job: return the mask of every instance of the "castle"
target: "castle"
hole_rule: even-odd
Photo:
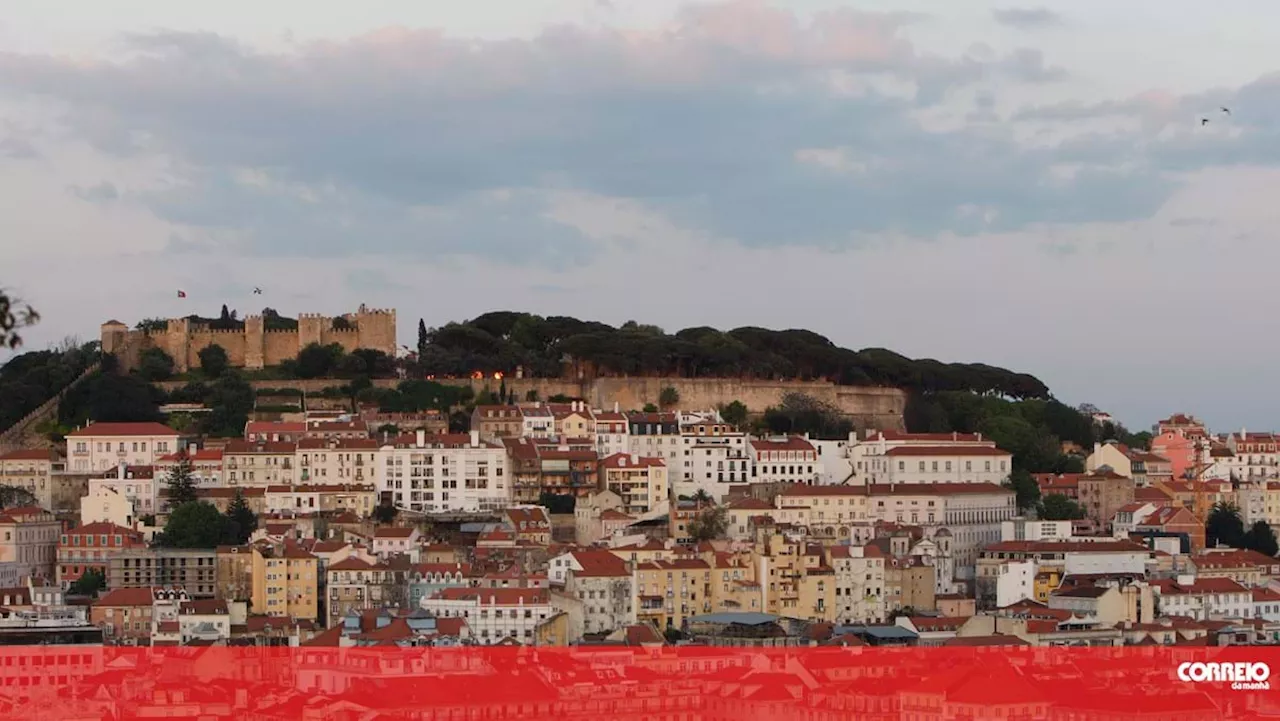
[[[316,314],[299,314],[297,330],[266,329],[262,315],[246,316],[243,329],[221,330],[184,318],[168,320],[165,330],[131,330],[124,324],[112,319],[101,326],[102,352],[115,355],[124,371],[137,367],[141,353],[149,348],[161,348],[174,360],[175,372],[185,372],[200,365],[199,352],[212,345],[220,345],[226,352],[231,366],[255,369],[278,365],[287,360],[295,359],[303,348],[313,343],[322,345],[337,344],[348,352],[363,349],[379,350],[394,357],[396,350],[396,310],[370,309],[361,304],[356,313],[343,315],[348,325],[343,329],[334,329],[334,318]]]

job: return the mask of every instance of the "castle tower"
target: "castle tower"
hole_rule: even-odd
[[[123,351],[128,337],[128,327],[117,320],[110,320],[100,326],[100,336],[102,352],[108,354],[117,354]]]
[[[362,304],[354,315],[354,319],[359,333],[359,347],[381,351],[394,358],[398,348],[396,338],[396,311],[392,309],[371,309]]]
[[[178,373],[184,373],[190,370],[189,358],[191,322],[188,318],[169,319],[162,349],[174,360],[174,371]]]
[[[324,331],[332,324],[332,320],[319,314],[305,314],[298,315],[298,352],[312,343],[323,344]]]
[[[244,355],[245,361],[245,368],[252,370],[257,370],[265,367],[265,321],[261,315],[250,315],[244,319],[245,349]]]

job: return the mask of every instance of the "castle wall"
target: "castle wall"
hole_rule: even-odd
[[[761,414],[767,407],[777,405],[787,393],[801,393],[835,405],[860,428],[904,429],[902,414],[907,399],[904,391],[894,388],[838,386],[830,383],[793,381],[746,381],[734,379],[616,378],[604,378],[582,383],[559,379],[520,379],[506,378],[505,386],[521,401],[529,390],[536,390],[541,401],[556,395],[584,398],[597,408],[612,409],[615,400],[622,410],[638,410],[648,403],[658,404],[658,395],[668,386],[675,388],[680,395],[680,407],[690,409],[709,409],[737,401],[744,403],[752,413]],[[314,393],[344,383],[338,379],[286,380],[251,381],[255,388],[285,388]],[[438,379],[439,383],[447,385],[470,385],[477,394],[485,389],[497,392],[504,381],[489,379]],[[373,381],[374,387],[395,388],[401,381],[394,379],[378,379]],[[167,391],[182,387],[182,381],[155,384]]]
[[[379,350],[394,357],[397,350],[394,310],[372,309],[361,306],[356,313],[343,316],[357,326],[350,330],[333,330],[333,318],[316,314],[299,314],[297,330],[266,330],[262,316],[246,316],[243,330],[214,330],[201,325],[194,326],[186,318],[169,320],[166,330],[147,332],[125,330],[121,325],[103,324],[101,337],[104,351],[115,354],[124,370],[136,369],[142,352],[152,347],[162,349],[174,360],[175,371],[181,373],[199,367],[199,351],[215,343],[227,350],[230,366],[257,369],[279,365],[285,361],[296,359],[301,349],[312,343],[327,344],[336,343],[349,352],[364,348]]]
[[[244,367],[246,363],[247,337],[243,331],[235,330],[219,330],[199,329],[191,333],[186,344],[187,352],[187,368],[200,368],[199,352],[215,344],[221,346],[228,356],[229,364],[233,367]]]
[[[265,366],[277,366],[287,360],[295,359],[304,345],[300,341],[300,335],[298,331],[284,330],[266,330],[263,336],[263,361]]]

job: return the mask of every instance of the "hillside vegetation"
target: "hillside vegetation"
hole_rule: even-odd
[[[425,373],[446,376],[466,376],[475,372],[512,374],[518,366],[530,377],[561,377],[570,362],[597,375],[794,380],[827,380],[841,385],[898,387],[927,393],[961,391],[1022,399],[1050,397],[1047,386],[1032,375],[977,363],[945,363],[931,359],[914,360],[880,347],[855,351],[839,347],[825,337],[807,330],[770,330],[751,326],[724,331],[708,327],[687,328],[670,335],[658,327],[628,322],[620,327],[563,316],[545,317],[503,310],[433,329],[420,326],[418,344],[420,367]]]

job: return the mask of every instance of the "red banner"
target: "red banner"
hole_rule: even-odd
[[[1271,680],[1271,669],[1280,670],[1280,649],[1251,647],[1079,649],[1057,648],[829,648],[773,649],[699,647],[467,648],[282,648],[42,646],[0,648],[0,718],[87,719],[199,718],[204,719],[410,719],[463,721],[486,719],[769,719],[941,721],[1147,719],[1154,721],[1280,718],[1280,679]]]

